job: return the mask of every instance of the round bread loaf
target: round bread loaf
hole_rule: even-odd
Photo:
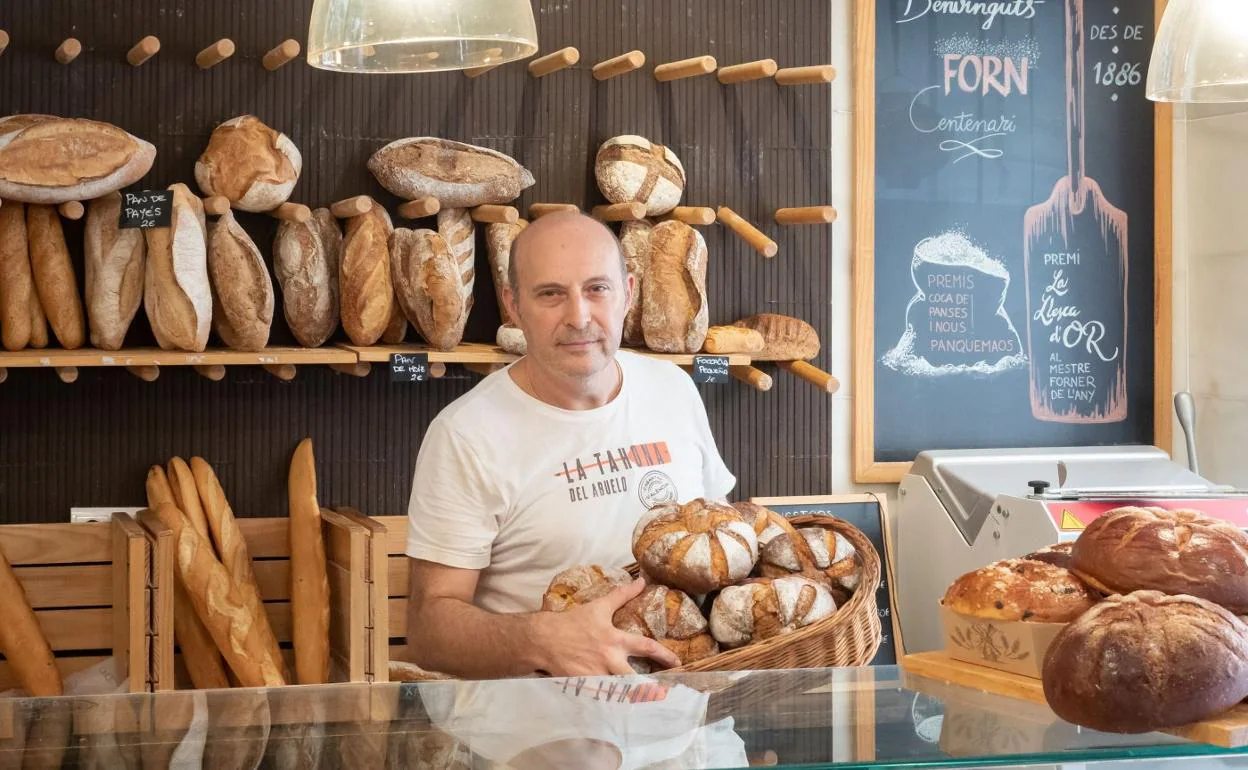
[[[1235,614],[1248,614],[1248,535],[1234,526],[1190,510],[1169,511],[1158,508],[1124,507],[1107,512],[1089,524],[1075,543],[1072,553],[1072,570],[1088,583],[1107,594],[1154,590],[1173,595],[1184,594],[1203,598],[1225,607]]]
[[[268,126],[255,116],[243,115],[224,122],[213,130],[207,147],[196,163],[194,171],[197,184],[206,195],[226,197],[233,208],[253,212],[267,212],[287,201],[301,173],[301,155],[289,138]]]
[[[637,202],[646,205],[646,216],[655,216],[669,212],[678,205],[686,183],[685,171],[679,159],[670,149],[639,136],[623,135],[610,138],[600,146],[595,159],[595,175],[600,189],[605,198],[612,203],[624,203]]]
[[[1107,732],[1136,733],[1188,724],[1216,715],[1248,697],[1248,626],[1222,607],[1196,597],[1166,595],[1154,591],[1142,591],[1123,596],[1111,596],[1062,630],[1047,650],[1043,670],[1044,693],[1052,710],[1068,722]]]
[[[995,620],[1067,623],[1080,616],[1099,601],[1100,596],[1068,570],[1046,563],[1020,559],[1012,559],[997,562],[961,576],[950,585],[942,601],[942,605],[962,615]]]
[[[710,628],[712,636],[724,647],[734,648],[788,633],[830,616],[837,608],[831,593],[823,584],[795,575],[789,577],[752,579],[724,588],[715,599],[710,615]]]
[[[527,353],[527,342],[523,330],[516,326],[509,324],[503,324],[498,329],[496,335],[496,343],[501,349],[510,354],[522,356]]]
[[[818,356],[820,349],[820,341],[817,332],[809,323],[794,317],[771,313],[760,313],[737,321],[732,325],[758,331],[764,340],[763,350],[751,355],[754,360],[812,360]]]
[[[616,588],[633,582],[631,576],[623,569],[593,565],[578,565],[557,573],[542,598],[541,610],[561,612],[576,606],[586,604],[606,595]]]
[[[659,582],[692,594],[704,594],[742,580],[749,575],[757,559],[757,541],[752,524],[735,508],[698,498],[684,504],[662,504],[650,509],[638,522],[632,535],[632,552],[643,571]]]
[[[795,533],[795,529],[784,516],[763,506],[747,501],[731,503],[753,526],[760,551],[777,535]]]
[[[679,657],[682,664],[688,664],[719,653],[718,645],[707,631],[707,622],[692,599],[684,592],[661,585],[651,585],[616,611],[613,617],[613,623],[617,629],[655,639]],[[648,673],[656,667],[650,660],[634,660],[629,662],[639,673]]]
[[[1064,543],[1059,543],[1036,550],[1022,557],[1023,559],[1043,562],[1066,569],[1071,568],[1071,555],[1074,543],[1072,540]]]
[[[773,538],[761,549],[759,567],[763,577],[781,577],[792,574],[798,574],[825,584],[831,589],[842,589],[850,594],[857,588],[861,575],[861,560],[852,544],[840,533],[824,527],[802,527],[791,534],[783,533]],[[838,598],[843,601],[847,593]]]

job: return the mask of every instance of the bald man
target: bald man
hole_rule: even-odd
[[[522,232],[512,246],[509,282],[503,300],[527,339],[527,355],[485,379],[435,417],[419,449],[408,513],[411,572],[408,635],[410,660],[425,668],[467,678],[498,678],[545,673],[556,675],[631,674],[628,657],[650,658],[667,667],[680,661],[656,641],[614,629],[613,612],[645,587],[639,580],[598,600],[563,613],[539,612],[542,596],[556,572],[582,563],[621,568],[633,561],[630,538],[636,522],[650,506],[699,498],[725,500],[736,482],[719,455],[700,395],[689,377],[672,363],[619,350],[625,314],[635,287],[614,234],[603,224],[581,214],[563,212],[540,218]]]

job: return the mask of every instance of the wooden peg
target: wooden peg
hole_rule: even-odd
[[[639,220],[645,218],[646,208],[644,204],[636,202],[594,206],[591,213],[592,217],[605,221],[620,221]]]
[[[156,54],[160,49],[160,42],[157,37],[149,35],[144,37],[129,50],[126,55],[126,59],[129,64],[134,67],[140,66],[146,62]]]
[[[358,362],[354,363],[335,363],[329,364],[329,368],[338,373],[358,377],[367,377],[371,371],[371,364],[367,362]]]
[[[466,77],[474,78],[486,73],[500,65],[502,62],[491,62],[502,54],[502,48],[492,48],[486,50],[482,58],[482,65],[477,66],[464,69],[463,71]]]
[[[65,366],[63,367],[56,367],[56,371],[57,375],[61,381],[68,384],[73,383],[78,379],[79,373],[77,367],[71,366]]]
[[[224,37],[198,53],[195,60],[198,67],[205,70],[217,65],[234,54],[235,48],[233,41]]]
[[[471,208],[470,215],[473,221],[487,223],[505,223],[512,224],[518,221],[519,217],[518,210],[512,206],[485,204]]]
[[[717,77],[721,84],[730,84],[755,80],[774,76],[777,71],[777,63],[772,59],[764,59],[751,62],[718,68]]]
[[[535,203],[530,205],[529,212],[530,219],[536,219],[546,215],[562,211],[571,211],[576,212],[580,210],[575,204],[561,203]]]
[[[773,378],[765,372],[755,367],[747,365],[730,365],[729,372],[732,377],[752,387],[761,392],[769,391],[773,385]]]
[[[58,211],[61,217],[70,220],[78,220],[82,218],[85,212],[83,204],[77,201],[69,201],[58,205]]]
[[[712,224],[715,221],[716,215],[713,209],[706,207],[690,207],[676,206],[669,214],[669,218],[691,225],[698,225],[703,226]]]
[[[835,221],[837,214],[835,208],[831,206],[812,206],[808,207],[782,208],[776,210],[774,216],[776,222],[782,225],[805,224],[828,224]]]
[[[830,394],[836,393],[839,389],[839,383],[836,378],[820,369],[804,361],[789,361],[785,362],[776,362],[779,367],[803,380],[812,384]]]
[[[10,37],[6,31],[0,28],[0,54],[2,54],[7,47],[10,41]]]
[[[654,71],[654,76],[658,81],[663,82],[708,74],[716,70],[717,63],[714,57],[707,55],[658,65]]]
[[[638,50],[634,50],[625,54],[620,55],[596,64],[592,69],[593,77],[598,80],[606,80],[638,69],[644,65],[646,58],[643,52]]]
[[[336,202],[330,206],[330,210],[334,217],[341,218],[347,218],[364,214],[371,210],[374,201],[368,196],[364,195],[359,195]]]
[[[299,43],[293,39],[287,39],[267,52],[262,59],[262,64],[266,70],[274,71],[293,60],[299,55],[301,48]]]
[[[718,210],[718,219],[754,248],[768,258],[774,257],[778,252],[778,245],[755,227],[727,207],[721,206]]]
[[[227,197],[221,196],[210,196],[202,199],[206,215],[217,216],[224,215],[230,208],[230,203]]]
[[[149,383],[155,381],[159,376],[159,367],[155,365],[137,365],[135,366],[127,366],[127,371],[144,381]]]
[[[284,381],[292,381],[296,375],[296,367],[292,364],[262,364],[263,368],[278,379]]]
[[[477,374],[483,376],[487,376],[505,367],[504,363],[483,363],[467,362],[463,364],[464,368]]]
[[[578,49],[574,47],[566,47],[553,53],[531,61],[528,65],[528,69],[531,76],[539,78],[576,64],[579,60],[580,55]]]
[[[429,365],[429,374],[430,378],[437,379],[443,378],[445,376],[447,369],[446,364],[442,362],[431,362]]]
[[[811,66],[779,69],[774,76],[775,81],[782,85],[829,83],[835,78],[835,68],[829,65],[822,65],[818,66]]]
[[[8,376],[6,368],[0,368],[0,384],[6,381]]]
[[[80,55],[82,48],[82,44],[75,38],[71,37],[64,40],[56,50],[54,55],[57,61],[62,64],[69,64]]]
[[[285,202],[269,212],[274,217],[278,219],[300,223],[307,222],[311,217],[311,211],[308,206],[301,204]]]
[[[214,382],[223,380],[226,373],[226,369],[224,365],[218,364],[206,364],[204,365],[194,365],[193,368],[196,372],[207,379]]]
[[[406,202],[398,207],[399,214],[405,218],[412,219],[416,219],[431,216],[437,213],[440,209],[440,203],[436,198],[430,197],[426,197],[417,200]]]

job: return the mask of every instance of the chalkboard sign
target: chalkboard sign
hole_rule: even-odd
[[[120,214],[119,228],[137,228],[148,229],[171,226],[172,192],[168,190],[146,190],[137,192],[122,192],[122,204]]]
[[[894,665],[897,661],[899,646],[895,640],[898,626],[894,618],[892,591],[893,573],[889,543],[886,508],[882,500],[872,495],[844,495],[838,496],[751,498],[753,502],[788,517],[802,515],[820,515],[835,516],[853,525],[868,538],[878,553],[881,564],[881,578],[875,599],[882,630],[881,644],[870,665]]]
[[[1155,105],[1146,99],[1144,82],[1154,35],[1154,0],[1023,0],[1006,3],[958,3],[929,0],[874,0],[875,47],[856,60],[873,59],[873,77],[859,88],[859,103],[874,117],[874,130],[859,138],[859,158],[873,162],[869,192],[859,191],[860,252],[857,317],[874,319],[871,328],[858,329],[859,380],[856,473],[860,481],[897,480],[920,450],[936,449],[1142,444],[1156,441],[1155,390],[1169,397],[1169,366],[1155,367],[1155,192],[1168,203],[1168,191],[1154,188],[1154,169],[1163,151],[1154,134]],[[1168,334],[1169,320],[1157,314],[1159,333]]]
[[[429,362],[427,353],[416,353],[408,354],[392,353],[389,360],[390,376],[391,382],[423,382],[429,378]]]
[[[727,383],[729,376],[729,356],[695,356],[693,360],[692,376],[694,383]]]

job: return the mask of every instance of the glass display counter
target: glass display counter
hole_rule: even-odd
[[[526,679],[485,682],[436,681],[416,683],[350,684],[258,690],[197,691],[43,699],[0,698],[0,767],[217,768],[427,768],[435,770],[562,768],[731,768],[767,765],[784,768],[940,768],[1057,765],[1092,766],[1135,759],[1134,767],[1183,768],[1248,767],[1248,750],[1222,749],[1160,734],[1112,735],[1081,729],[1058,720],[1047,708],[882,667],[659,676]]]

